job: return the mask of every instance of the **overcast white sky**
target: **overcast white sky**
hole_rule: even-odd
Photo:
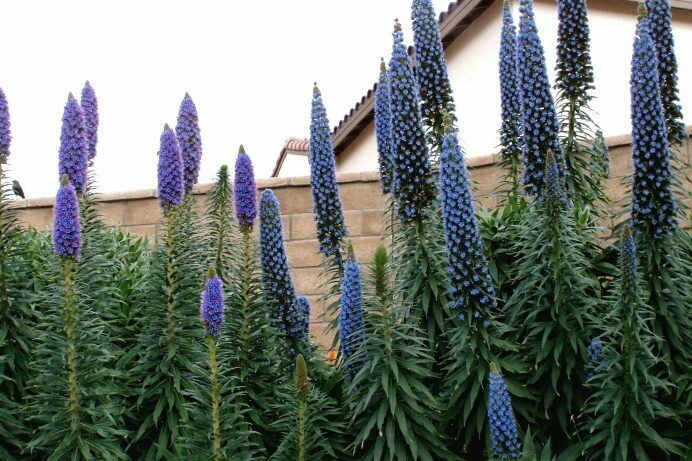
[[[28,197],[53,196],[58,185],[57,166],[62,111],[69,91],[78,96],[85,80],[89,79],[99,99],[100,121],[98,153],[95,165],[99,191],[106,192],[156,187],[157,144],[164,123],[175,124],[179,103],[187,90],[198,107],[204,148],[200,181],[209,183],[222,163],[232,165],[241,142],[253,159],[258,177],[268,177],[286,137],[308,137],[312,83],[317,81],[322,90],[332,127],[377,79],[380,57],[390,55],[393,20],[397,17],[404,23],[407,42],[411,43],[410,20],[410,0],[348,0],[237,1],[123,0],[116,2],[78,0],[5,1],[0,4],[0,41],[3,45],[0,85],[8,98],[12,128],[10,177],[19,179]],[[447,7],[449,0],[433,0],[438,12]]]

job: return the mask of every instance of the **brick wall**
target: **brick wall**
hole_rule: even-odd
[[[326,344],[330,341],[323,333],[325,323],[322,317],[323,306],[319,302],[321,282],[319,278],[321,257],[315,237],[315,225],[312,212],[312,202],[308,177],[258,179],[258,189],[272,188],[280,200],[287,251],[298,293],[307,296],[311,300],[313,315],[310,329],[314,337]],[[344,206],[346,222],[357,257],[362,262],[368,262],[375,248],[380,244],[385,225],[384,220],[385,199],[382,195],[376,172],[338,174],[341,195]],[[162,215],[153,189],[144,190],[98,196],[100,212],[107,223],[121,226],[136,235],[154,237]],[[613,210],[621,209],[628,204],[624,176],[631,172],[630,149],[630,138],[626,135],[607,140],[611,150],[611,177],[608,181],[607,188]],[[501,176],[501,171],[496,165],[494,156],[470,158],[468,164],[471,180],[476,184],[475,196],[481,207],[492,207],[497,203],[493,192]],[[53,198],[18,201],[14,204],[18,210],[20,220],[26,225],[42,230],[51,227]],[[687,142],[678,154],[684,160],[686,177],[692,177],[690,166],[692,143]],[[203,204],[210,185],[201,185],[193,192],[199,204]],[[692,184],[686,180],[687,190],[692,190]]]

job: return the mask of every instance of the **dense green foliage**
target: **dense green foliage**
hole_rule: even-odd
[[[319,97],[312,151],[314,200],[331,199],[329,210],[318,211],[316,230],[322,241],[323,268],[316,283],[326,295],[321,299],[342,353],[325,360],[325,350],[310,340],[310,306],[293,284],[277,194],[265,189],[259,208],[252,164],[241,146],[234,185],[224,165],[206,198],[182,186],[182,159],[174,132],[165,129],[159,159],[159,196],[163,214],[154,240],[137,239],[102,222],[91,180],[78,195],[65,180],[70,207],[57,207],[53,236],[20,227],[10,201],[7,174],[8,146],[0,145],[0,342],[0,459],[5,460],[383,460],[689,460],[692,420],[692,237],[678,217],[688,215],[683,201],[670,208],[646,205],[650,197],[667,197],[676,183],[668,145],[646,135],[655,117],[664,134],[659,90],[645,89],[645,82],[659,82],[642,7],[633,63],[634,167],[628,222],[612,227],[603,183],[608,171],[607,141],[592,120],[589,108],[593,83],[584,0],[561,0],[556,90],[561,141],[531,161],[532,174],[541,181],[534,197],[519,190],[524,132],[520,129],[515,72],[530,76],[523,60],[514,60],[514,33],[509,2],[505,4],[501,67],[504,94],[502,139],[507,181],[496,189],[499,206],[479,212],[461,144],[439,35],[430,0],[414,0],[414,38],[421,69],[413,73],[400,24],[395,26],[393,56],[386,82],[391,110],[377,110],[380,136],[390,136],[394,174],[381,247],[363,258],[345,231],[326,110]],[[544,56],[534,25],[525,40]],[[526,17],[533,2],[521,0]],[[371,266],[361,272],[356,260]],[[540,87],[547,101],[547,80]]]

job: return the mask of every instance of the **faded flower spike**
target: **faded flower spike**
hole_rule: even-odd
[[[78,194],[82,194],[86,193],[88,157],[88,148],[84,114],[79,103],[70,92],[63,113],[59,155],[59,177],[66,175]]]
[[[206,333],[219,338],[221,331],[221,327],[225,319],[225,308],[223,290],[223,285],[221,280],[213,269],[209,273],[209,277],[202,292],[201,296],[200,315],[206,329]]]
[[[245,151],[241,144],[235,165],[234,192],[236,216],[239,224],[246,227],[253,227],[257,214],[257,191],[252,161]]]
[[[160,149],[158,153],[158,190],[159,202],[165,213],[171,206],[181,204],[185,192],[183,182],[183,164],[177,139],[175,134],[171,128],[166,124],[160,138]]]
[[[79,260],[81,244],[81,228],[79,206],[75,190],[69,181],[67,175],[63,175],[61,179],[61,186],[58,191],[56,197],[54,211],[54,224],[53,233],[54,251],[59,257],[68,258]]]

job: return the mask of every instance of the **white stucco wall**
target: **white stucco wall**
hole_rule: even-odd
[[[286,156],[279,172],[278,177],[288,177],[309,175],[309,165],[308,156],[300,154],[292,154],[289,152]],[[363,151],[364,155],[365,151]]]
[[[500,102],[498,68],[502,0],[497,1],[465,31],[446,51],[449,73],[456,103],[462,145],[469,157],[497,152],[499,141],[498,130],[500,126]],[[592,59],[594,68],[596,91],[592,107],[597,114],[595,118],[599,123],[606,136],[625,134],[631,131],[629,86],[631,53],[636,21],[637,3],[618,0],[588,0]],[[674,31],[679,70],[680,93],[686,124],[692,123],[692,55],[687,51],[692,43],[692,11],[673,9]],[[377,156],[373,123],[338,156],[337,169],[344,172],[365,171],[376,168]],[[554,83],[557,37],[557,9],[555,0],[535,0],[536,22],[544,48],[550,79]],[[514,24],[518,24],[518,2],[514,1]]]

